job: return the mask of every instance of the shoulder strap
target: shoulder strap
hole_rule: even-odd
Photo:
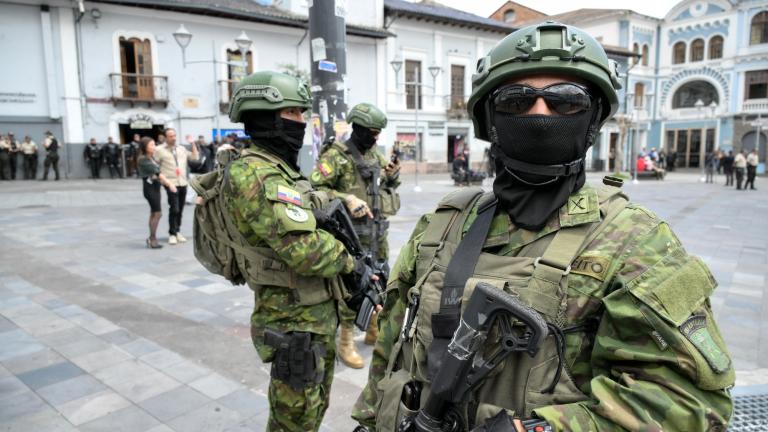
[[[471,225],[467,234],[460,242],[448,265],[441,295],[440,310],[432,315],[431,319],[432,333],[434,338],[428,350],[428,369],[430,377],[434,377],[439,369],[451,338],[459,324],[461,313],[461,302],[466,282],[473,273],[494,216],[498,201],[495,196],[480,203],[477,212],[477,217]]]

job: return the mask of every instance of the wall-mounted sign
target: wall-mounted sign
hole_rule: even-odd
[[[337,66],[335,62],[333,62],[325,60],[322,60],[318,62],[318,69],[324,71],[332,73],[337,73]]]
[[[197,97],[184,97],[182,101],[182,104],[184,108],[188,108],[192,109],[200,107],[199,106],[200,99]]]
[[[0,92],[0,103],[20,103],[25,104],[34,103],[37,97],[37,93],[11,92]]]
[[[131,129],[152,129],[153,125],[153,121],[152,117],[147,114],[139,113],[131,116],[129,120],[129,124]]]

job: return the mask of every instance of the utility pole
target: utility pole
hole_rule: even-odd
[[[344,121],[346,117],[345,79],[346,75],[346,1],[334,0],[315,0],[310,2],[309,13],[309,28],[311,52],[311,91],[313,95],[313,111],[319,115],[322,124],[323,140],[335,135],[335,125],[337,121]]]

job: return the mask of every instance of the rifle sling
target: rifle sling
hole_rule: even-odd
[[[466,282],[473,273],[494,216],[498,201],[495,196],[478,206],[477,216],[466,234],[460,242],[448,265],[441,296],[440,308],[439,312],[433,314],[431,321],[432,333],[434,338],[428,350],[428,367],[430,378],[434,377],[442,361],[443,356],[447,354],[447,347],[455,331],[458,327],[461,313],[461,302]]]

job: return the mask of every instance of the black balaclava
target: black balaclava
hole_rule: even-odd
[[[357,147],[361,153],[365,153],[375,145],[377,141],[378,136],[372,132],[369,128],[353,123],[352,128],[353,130],[350,139]]]
[[[245,131],[252,139],[253,144],[269,151],[277,155],[294,169],[299,172],[298,155],[303,143],[306,127],[306,123],[283,118],[280,115],[280,111],[260,111],[249,111],[244,114],[244,120]]]
[[[599,101],[588,110],[582,113],[571,115],[513,115],[491,112],[492,120],[491,136],[497,176],[493,185],[494,194],[499,198],[500,207],[508,212],[515,225],[524,229],[537,231],[544,227],[552,213],[564,205],[571,194],[581,188],[585,182],[584,160],[587,150],[592,143],[599,128],[601,107]]]

